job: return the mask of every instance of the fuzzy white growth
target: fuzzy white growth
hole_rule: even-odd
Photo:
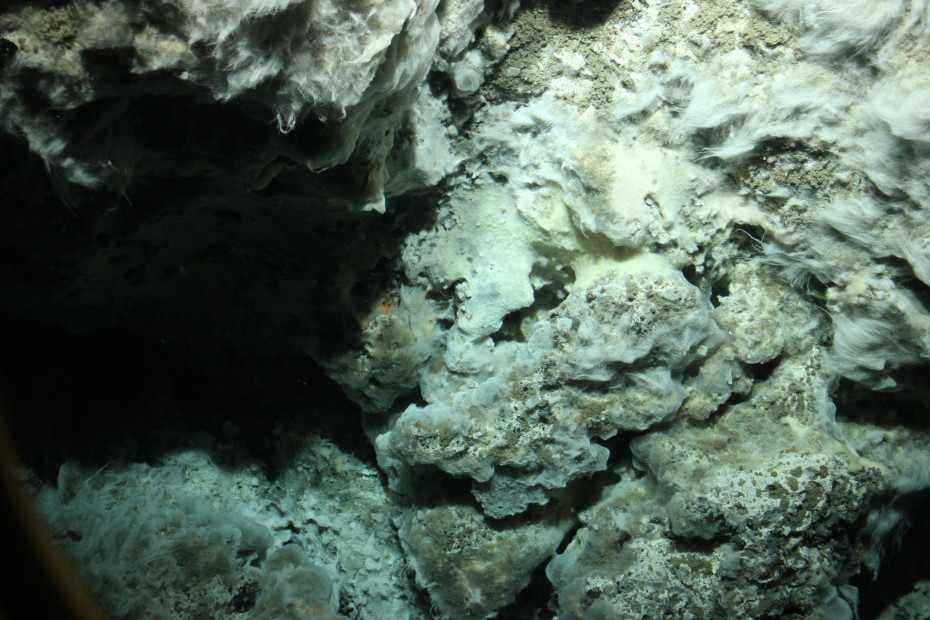
[[[895,244],[899,254],[909,263],[916,277],[925,285],[930,286],[930,251],[928,251],[927,244],[925,240],[916,239],[910,236],[907,232],[901,231],[895,239]]]
[[[887,322],[865,317],[850,317],[842,315],[835,318],[835,329],[833,346],[834,352],[832,359],[833,366],[843,374],[851,378],[864,380],[868,378],[862,369],[882,372],[886,370],[888,364],[889,350],[895,339],[894,326]]]
[[[850,137],[846,146],[848,162],[864,171],[883,193],[890,196],[908,195],[917,202],[930,201],[930,186],[926,181],[930,173],[930,79],[926,75],[906,73],[893,76],[878,83],[871,90],[867,103],[862,109],[864,132]]]
[[[866,316],[849,316],[841,314],[834,317],[834,330],[833,349],[829,358],[829,363],[833,371],[842,376],[869,385],[874,389],[891,389],[897,384],[887,373],[895,368],[919,362],[923,356],[925,345],[914,341],[911,333],[912,325],[899,324],[899,320],[910,322],[920,317],[910,317],[879,319]]]
[[[816,256],[786,247],[774,242],[763,242],[761,245],[762,255],[759,260],[764,264],[774,267],[778,272],[781,278],[794,288],[801,290],[810,290],[812,277],[823,284],[831,282],[834,269],[829,262],[821,257]]]
[[[910,6],[908,12],[909,15],[902,29],[902,32],[908,32],[914,29],[922,27],[925,35],[930,29],[930,0],[910,0]]]
[[[653,83],[640,90],[625,97],[620,97],[615,111],[617,118],[624,119],[641,113],[650,109],[662,100],[662,92],[658,85]]]
[[[745,86],[741,85],[732,93],[727,93],[722,99],[720,84],[715,80],[699,80],[693,87],[690,101],[683,115],[683,122],[688,129],[693,130],[711,129],[724,126],[743,118],[750,111],[746,108],[745,101],[747,94]]]
[[[442,69],[446,68],[444,62],[459,57],[474,39],[474,32],[483,18],[484,0],[448,0],[443,3],[442,12],[443,16],[441,29],[442,41],[438,49],[437,64]]]
[[[450,76],[457,91],[461,93],[473,93],[479,89],[483,81],[486,61],[479,50],[471,50],[460,60],[452,64],[450,68]]]
[[[50,75],[36,83],[52,109],[73,110],[101,95],[91,86],[95,69],[81,60],[83,54],[97,50],[120,50],[131,62],[126,77],[133,73],[133,94],[128,97],[112,96],[113,101],[127,102],[159,92],[158,80],[148,81],[148,74],[157,70],[190,84],[190,93],[209,92],[213,99],[235,108],[243,98],[282,133],[288,133],[308,116],[332,123],[333,135],[324,147],[302,151],[302,163],[311,171],[337,166],[357,156],[357,208],[384,211],[386,185],[392,173],[408,172],[395,166],[388,170],[387,158],[411,143],[394,140],[398,133],[412,129],[408,113],[439,46],[438,0],[319,0],[175,0],[167,11],[129,9],[126,3],[110,0],[98,3],[74,2],[67,22],[74,32],[67,46],[36,43],[29,27],[15,33],[19,51],[5,73],[0,92],[0,125],[10,133],[25,135],[31,149],[44,159],[52,174],[66,183],[88,187],[104,186],[125,194],[136,157],[120,161],[101,137],[119,125],[126,110],[114,105],[80,133],[60,123],[57,114],[31,112],[16,81],[37,82],[24,70]],[[265,187],[281,170],[267,164],[264,153],[238,175],[251,187]],[[439,172],[434,167],[408,161],[400,164],[415,163],[413,174]]]
[[[865,248],[876,248],[881,242],[880,238],[876,231],[876,226],[884,214],[883,209],[872,200],[863,199],[861,200],[847,200],[834,201],[818,214],[821,220],[825,225]]]
[[[754,132],[750,132],[735,130],[731,130],[728,137],[723,144],[717,147],[712,147],[707,149],[704,157],[709,158],[716,158],[726,160],[736,160],[752,153],[757,147],[763,136],[759,135]]]
[[[183,0],[178,8],[182,29],[188,45],[202,43],[210,56],[184,66],[190,79],[209,86],[219,100],[227,100],[276,80],[273,102],[280,131],[288,132],[308,109],[323,119],[344,117],[348,109],[359,104],[365,98],[376,98],[411,87],[424,73],[438,45],[439,25],[435,13],[437,0],[394,0],[348,4],[330,0],[312,3],[301,0],[250,0],[232,3],[218,0]]]
[[[832,140],[831,128],[843,117],[851,102],[849,98],[835,87],[835,76],[814,66],[805,66],[787,74],[772,76],[764,81],[756,79],[756,83],[730,86],[727,81],[715,78],[703,78],[695,82],[689,103],[681,121],[686,132],[715,129],[720,130],[726,136],[720,144],[707,148],[703,156],[731,160],[744,157],[755,151],[765,141],[778,138],[794,140],[808,140],[816,137],[826,140]]]
[[[878,84],[872,91],[869,104],[873,115],[886,124],[892,135],[902,140],[930,146],[930,77],[921,76],[908,79],[893,79]]]
[[[906,0],[851,0],[844,2],[831,0],[755,0],[756,7],[802,32],[801,46],[811,54],[827,56],[858,55],[870,52],[881,46],[900,23],[905,10]]]
[[[903,532],[907,523],[906,513],[893,505],[889,505],[872,510],[868,515],[864,531],[872,541],[870,552],[866,557],[865,562],[874,576],[877,577],[884,558],[884,547],[889,547],[892,551],[900,548]]]

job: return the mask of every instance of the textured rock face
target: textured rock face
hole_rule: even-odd
[[[1,271],[11,314],[40,317],[79,330],[124,323],[178,341],[228,346],[259,354],[308,353],[358,407],[367,462],[318,437],[293,432],[301,448],[276,460],[277,473],[219,468],[197,450],[150,465],[115,465],[102,478],[66,462],[56,490],[46,485],[41,498],[56,532],[80,532],[67,546],[108,606],[128,617],[151,617],[160,591],[138,590],[118,568],[148,557],[143,534],[176,528],[151,561],[169,586],[172,617],[189,617],[199,598],[226,610],[214,617],[342,616],[364,618],[835,618],[916,617],[927,604],[926,575],[910,575],[914,591],[892,601],[874,579],[895,571],[911,540],[926,541],[930,464],[925,375],[930,344],[930,9],[925,1],[804,2],[793,0],[515,4],[466,0],[110,2],[13,6],[0,12],[0,119],[15,160],[1,174],[11,200],[3,251],[31,266]],[[138,529],[137,545],[113,550],[95,523],[108,519],[119,533]],[[195,580],[176,558],[207,530]],[[166,498],[173,509],[144,521],[138,514]]]
[[[632,275],[607,272],[579,295],[571,297],[545,321],[538,322],[524,344],[494,345],[488,367],[453,389],[427,395],[430,405],[409,407],[377,442],[384,464],[399,462],[406,466],[433,465],[455,476],[466,476],[478,483],[473,490],[487,515],[500,518],[521,512],[531,503],[545,503],[548,489],[561,489],[574,479],[606,468],[609,451],[591,439],[607,439],[622,431],[644,431],[673,416],[684,400],[684,390],[675,376],[686,364],[693,349],[706,340],[710,322],[709,306],[698,290],[686,282],[680,273]],[[468,353],[477,358],[482,352],[480,347]]]
[[[213,173],[236,181],[241,190],[262,189],[287,169],[319,170],[346,164],[355,155],[360,175],[352,179],[366,195],[359,206],[382,210],[387,161],[395,133],[428,69],[440,36],[435,4],[401,1],[352,4],[263,0],[238,3],[194,2],[85,3],[49,8],[25,6],[4,14],[3,35],[12,57],[5,65],[3,122],[8,132],[22,134],[54,175],[79,186],[127,191],[136,177],[151,177],[157,160],[172,159],[162,174],[169,178]],[[251,138],[238,126],[237,136],[192,136],[193,157],[181,158],[168,145],[148,144],[134,121],[145,114],[131,106],[147,98],[170,114],[194,121],[216,102],[232,102],[236,122],[256,126]],[[258,129],[265,123],[273,123],[284,136],[303,124],[304,131],[318,129],[314,145]],[[244,149],[239,163],[227,157]],[[78,114],[95,101],[98,109]],[[170,131],[167,126],[140,129]]]
[[[3,240],[16,261],[34,266],[31,276],[9,275],[12,304],[25,314],[50,318],[62,307],[83,330],[129,323],[172,334],[263,351],[339,348],[318,342],[323,326],[343,319],[350,335],[352,318],[369,300],[358,277],[394,251],[390,224],[365,216],[366,211],[384,211],[385,198],[431,187],[455,165],[440,104],[421,89],[440,40],[435,3],[397,2],[366,4],[261,1],[253,3],[193,2],[27,4],[5,8],[0,23],[4,51],[0,93],[0,118],[11,163],[3,168],[10,195],[28,208],[15,212]],[[338,264],[346,265],[342,276],[331,277]]]
[[[463,618],[483,618],[494,615],[496,610],[510,603],[527,584],[532,571],[554,553],[568,528],[568,520],[530,523],[513,528],[501,529],[490,527],[478,511],[470,507],[449,506],[415,511],[400,518],[399,535],[410,558],[419,584],[428,591],[434,604],[447,616]]]

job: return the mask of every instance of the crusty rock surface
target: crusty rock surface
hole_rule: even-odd
[[[930,340],[930,13],[927,1],[698,0],[519,3],[464,0],[109,1],[13,5],[0,11],[0,126],[15,160],[0,174],[11,198],[3,249],[30,267],[0,271],[12,315],[39,317],[80,331],[124,323],[181,342],[311,356],[356,406],[365,461],[318,438],[280,464],[279,477],[224,471],[193,454],[148,465],[121,464],[100,477],[65,462],[57,489],[44,488],[45,508],[61,533],[110,513],[126,527],[157,495],[150,480],[169,480],[169,496],[188,497],[205,480],[231,482],[209,486],[212,510],[172,499],[175,518],[208,530],[219,509],[243,515],[225,523],[203,592],[230,598],[243,583],[262,590],[246,612],[262,618],[287,607],[286,592],[308,588],[321,613],[363,618],[813,618],[920,617],[928,575],[907,575],[914,591],[888,601],[881,580],[912,559],[908,541],[926,541],[930,471],[926,374]],[[98,534],[68,545],[112,608],[143,618],[157,597],[91,562]],[[195,605],[188,594],[172,599],[179,618]],[[161,557],[164,573],[177,581],[178,567]]]

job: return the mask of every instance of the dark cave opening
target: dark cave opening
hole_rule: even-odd
[[[889,607],[913,590],[919,582],[930,580],[930,555],[926,554],[930,546],[930,491],[926,490],[899,498],[893,504],[904,512],[906,518],[883,545],[881,569],[876,576],[864,570],[850,581],[859,590],[859,620],[874,620],[889,612]]]
[[[529,583],[519,594],[513,603],[499,610],[498,617],[503,619],[516,620],[551,620],[556,616],[550,603],[554,603],[555,590],[545,573],[548,562],[543,562],[531,573]]]
[[[930,555],[926,554],[930,546],[930,491],[922,491],[904,494],[894,498],[884,498],[884,502],[902,513],[903,519],[881,543],[881,565],[877,576],[864,569],[849,582],[859,590],[859,620],[873,620],[889,612],[889,607],[913,590],[918,583],[930,580]],[[899,369],[893,375],[899,387],[893,391],[874,391],[848,380],[839,381],[834,395],[838,416],[857,423],[870,424],[887,429],[898,427],[921,431],[930,429],[930,409],[919,388],[927,378],[928,366]]]
[[[626,10],[626,3],[619,0],[598,0],[591,2],[561,2],[557,0],[547,4],[549,14],[554,22],[563,24],[571,29],[581,31],[590,30],[605,23],[617,10]]]
[[[0,323],[0,334],[6,349],[0,368],[3,395],[9,404],[12,432],[25,461],[43,480],[54,482],[60,464],[70,459],[101,465],[111,460],[153,462],[170,451],[193,446],[205,447],[218,464],[233,465],[241,458],[255,459],[273,470],[281,448],[271,443],[273,427],[279,423],[328,436],[341,447],[369,463],[374,462],[374,453],[361,430],[361,412],[307,355],[288,354],[262,355],[223,347],[199,348],[181,342],[172,343],[124,328],[101,329],[78,334],[61,327],[7,316]]]

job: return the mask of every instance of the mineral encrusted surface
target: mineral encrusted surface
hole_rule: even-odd
[[[348,401],[337,407],[308,399],[283,404],[258,455],[224,464],[215,455],[246,450],[250,437],[234,434],[232,417],[213,437],[143,463],[127,458],[93,464],[60,455],[57,479],[35,473],[31,482],[50,524],[105,607],[124,618],[288,618],[829,619],[926,617],[930,568],[912,550],[930,544],[930,416],[926,377],[930,346],[930,8],[925,0],[627,0],[589,1],[361,0],[91,0],[14,4],[0,11],[0,126],[5,157],[1,284],[9,320],[36,319],[79,333],[118,325],[215,359],[229,349],[251,356],[305,356],[341,387]],[[306,421],[330,416],[355,419],[354,439],[335,441]],[[881,580],[907,576],[893,593]]]

